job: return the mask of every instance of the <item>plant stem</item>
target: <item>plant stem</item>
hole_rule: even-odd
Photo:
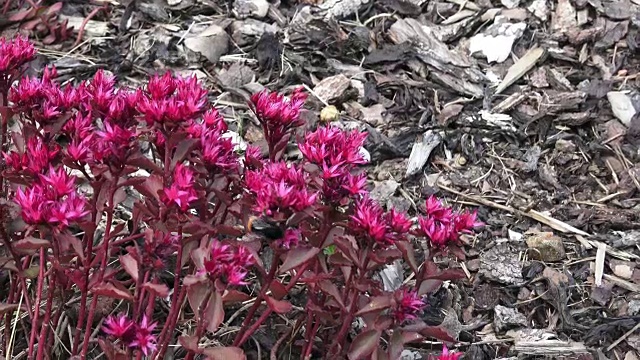
[[[38,342],[37,360],[42,360],[45,354],[44,352],[47,347],[46,345],[47,343],[46,339],[48,331],[50,327],[51,314],[53,301],[53,297],[55,292],[56,281],[56,277],[52,274],[50,277],[49,287],[48,288],[47,301],[44,320],[43,318]]]
[[[261,291],[256,299],[254,303],[248,312],[246,317],[241,326],[241,328],[234,339],[233,346],[240,346],[243,340],[245,332],[249,337],[252,333],[252,331],[246,331],[247,327],[251,321],[257,310],[261,304],[275,276],[278,266],[278,258],[277,253],[273,259],[270,270],[266,277],[262,287]],[[256,322],[251,328],[257,328],[260,324]]]
[[[174,289],[171,302],[172,306],[168,316],[164,328],[163,328],[159,337],[159,343],[161,348],[158,354],[157,360],[163,359],[165,353],[169,343],[168,335],[169,329],[173,329],[174,324],[171,324],[176,320],[181,309],[181,305],[176,301],[180,297],[178,294],[182,295],[184,287],[180,287],[180,281],[182,270],[182,257],[184,244],[180,243],[178,250],[177,258],[174,273]],[[182,226],[179,229],[179,237],[181,243],[182,241]]]
[[[98,274],[98,284],[103,280],[109,255],[109,244],[113,219],[114,209],[114,199],[117,188],[116,184],[114,183],[110,185],[110,192],[108,200],[109,205],[107,211],[106,227],[104,236],[101,263]],[[97,305],[98,296],[94,294],[90,306],[88,316],[86,320],[86,325],[81,354],[81,358],[86,359],[94,316]],[[114,176],[115,179],[118,179],[118,176]]]
[[[29,358],[32,359],[34,354],[34,348],[38,324],[40,310],[40,306],[42,299],[42,295],[43,287],[45,276],[45,268],[46,264],[45,257],[45,251],[43,246],[40,250],[39,258],[39,267],[38,282],[36,294],[36,298],[33,318],[32,319],[32,326],[30,334],[28,352]],[[50,291],[53,289],[49,289]]]

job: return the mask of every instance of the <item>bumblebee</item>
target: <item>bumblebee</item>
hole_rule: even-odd
[[[264,237],[269,240],[276,240],[284,238],[284,230],[281,225],[277,222],[273,220],[263,216],[264,217],[251,216],[247,222],[246,228],[248,232],[260,235]]]

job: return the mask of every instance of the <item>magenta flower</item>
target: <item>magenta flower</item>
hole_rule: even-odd
[[[244,285],[248,284],[244,280],[250,268],[255,262],[254,258],[250,251],[244,246],[233,247],[233,246],[213,240],[210,258],[204,262],[204,269],[212,279],[219,279],[223,282],[230,285]]]
[[[75,222],[81,219],[89,213],[89,211],[85,209],[87,204],[85,199],[75,192],[71,192],[64,200],[56,203],[53,203],[49,213],[48,221],[53,224],[61,224],[68,227],[70,223]]]
[[[245,177],[245,184],[248,190],[256,196],[256,202],[255,211],[265,213],[270,216],[276,213],[285,213],[289,215],[293,212],[303,211],[313,205],[316,201],[317,195],[308,191],[305,173],[294,165],[289,166],[283,162],[266,164],[261,170],[251,170],[246,172]]]
[[[285,249],[290,249],[297,246],[299,243],[302,235],[300,229],[291,229],[291,228],[286,230],[282,239],[278,240],[278,246]]]
[[[102,328],[103,332],[118,339],[128,343],[133,339],[135,331],[135,323],[129,319],[127,315],[123,314],[119,314],[117,317],[112,315],[106,318]]]
[[[182,211],[186,211],[189,207],[190,203],[198,198],[194,186],[195,183],[193,171],[184,165],[180,163],[175,166],[173,177],[173,184],[168,188],[163,189],[163,201],[168,206],[175,203]]]
[[[169,123],[173,124],[192,121],[203,112],[205,108],[207,91],[200,85],[195,77],[187,78],[175,77],[169,72],[161,76],[156,75],[150,78],[147,87],[145,96],[141,97],[137,107],[140,112],[144,115],[144,120],[149,125],[156,123],[162,124]]]
[[[411,291],[406,288],[399,290],[395,292],[396,303],[395,308],[393,311],[393,315],[396,320],[401,323],[407,320],[411,320],[416,319],[418,314],[428,305],[419,297],[416,291]]]
[[[144,315],[140,323],[136,324],[123,313],[118,316],[109,316],[105,321],[102,328],[103,332],[108,335],[120,340],[129,347],[134,348],[138,348],[146,357],[157,348],[156,342],[157,338],[151,333],[157,326],[157,322],[150,323],[146,315]]]
[[[266,90],[256,93],[251,96],[251,104],[256,115],[263,127],[265,138],[271,149],[282,140],[285,135],[294,127],[302,125],[303,121],[299,117],[302,108],[307,97],[305,93],[302,92],[302,88],[298,88],[292,94],[290,98],[286,98],[284,95]]]
[[[156,350],[157,346],[156,344],[157,340],[155,336],[151,334],[157,325],[157,322],[150,323],[146,315],[144,315],[141,322],[136,325],[133,339],[129,342],[128,346],[134,348],[140,349],[145,356],[148,356],[151,352]]]
[[[26,38],[26,37],[18,36],[8,41],[4,38],[0,38],[0,77],[5,81],[10,80],[10,75],[17,75],[12,73],[20,69],[23,65],[32,60],[35,56],[36,51],[32,43]]]
[[[49,148],[42,140],[40,137],[33,137],[28,140],[25,153],[21,154],[14,152],[8,153],[3,153],[7,166],[17,173],[24,171],[31,175],[41,174],[45,169],[49,168],[50,164],[55,158],[59,152],[59,149],[55,144],[53,148]]]
[[[103,129],[100,131],[96,131],[96,149],[93,154],[96,161],[112,163],[119,165],[123,164],[132,147],[133,140],[135,139],[135,134],[132,128],[127,128],[117,124],[107,121],[103,121]]]
[[[351,223],[354,231],[365,236],[374,241],[384,246],[391,245],[393,242],[387,236],[387,223],[384,218],[384,214],[383,210],[378,203],[369,198],[364,198],[356,203],[354,213],[351,217]]]
[[[47,211],[47,202],[45,198],[44,190],[38,184],[25,189],[19,188],[17,189],[14,201],[21,207],[21,215],[23,219],[27,224],[34,225],[39,224],[44,222],[48,214]]]
[[[70,176],[63,167],[59,167],[56,171],[51,165],[46,175],[39,174],[40,181],[44,188],[48,190],[47,193],[51,196],[50,200],[56,200],[61,198],[74,192],[76,177],[74,176]]]
[[[464,355],[462,354],[464,353],[454,352],[449,352],[449,350],[445,344],[443,344],[443,349],[442,354],[437,357],[430,356],[431,359],[440,360],[457,360]]]
[[[323,164],[329,167],[337,165],[359,165],[367,163],[360,151],[367,137],[367,133],[355,131],[344,131],[336,127],[330,126],[320,127],[315,131],[306,135],[304,141],[299,146],[300,151],[309,162],[322,166]]]
[[[458,242],[461,233],[471,233],[474,228],[484,224],[477,220],[477,211],[471,212],[455,212],[450,208],[443,205],[435,196],[431,196],[426,201],[426,208],[427,216],[423,216],[418,218],[419,227],[418,232],[424,236],[428,237],[432,246],[441,249],[447,247],[449,244]]]

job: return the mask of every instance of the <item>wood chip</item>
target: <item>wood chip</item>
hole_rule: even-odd
[[[520,59],[513,65],[509,69],[504,79],[496,89],[495,94],[499,94],[523,76],[530,70],[534,67],[538,60],[544,55],[545,51],[543,48],[534,48],[530,50]]]

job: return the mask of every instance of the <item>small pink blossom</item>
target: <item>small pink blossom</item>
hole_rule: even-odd
[[[169,187],[163,189],[163,201],[168,206],[175,203],[182,211],[186,211],[189,207],[191,202],[192,202],[198,198],[194,186],[195,183],[194,178],[194,174],[192,170],[183,164],[180,163],[175,166],[173,177],[173,184]]]
[[[156,350],[157,346],[156,342],[157,342],[156,336],[152,335],[152,331],[157,327],[157,322],[150,323],[146,315],[144,315],[140,323],[136,325],[133,339],[129,342],[128,346],[134,348],[140,349],[145,356],[148,356],[151,352]]]
[[[4,78],[5,81],[10,80],[9,76],[14,74],[10,73],[20,70],[23,65],[32,60],[35,56],[36,50],[33,44],[25,37],[19,36],[7,41],[5,38],[0,38],[0,77]]]
[[[204,262],[204,269],[212,279],[220,279],[225,283],[231,285],[244,285],[248,284],[244,280],[250,268],[255,262],[254,258],[250,251],[244,246],[235,247],[218,241],[213,241],[210,258]]]
[[[436,357],[430,356],[430,359],[439,360],[457,360],[464,355],[462,354],[464,353],[456,352],[450,352],[446,345],[444,343],[443,345],[443,349],[442,354]]]
[[[111,315],[105,319],[102,329],[105,334],[112,336],[125,342],[129,342],[133,339],[135,331],[135,323],[124,314],[120,314],[117,316]]]
[[[297,88],[288,99],[284,95],[266,90],[256,93],[251,96],[251,104],[254,111],[263,128],[267,142],[273,147],[294,127],[302,125],[303,121],[299,118],[301,110],[307,97],[302,88]]]
[[[428,305],[419,297],[416,291],[411,291],[404,287],[402,290],[398,290],[395,294],[396,298],[396,306],[392,313],[397,322],[416,319],[418,314]]]

